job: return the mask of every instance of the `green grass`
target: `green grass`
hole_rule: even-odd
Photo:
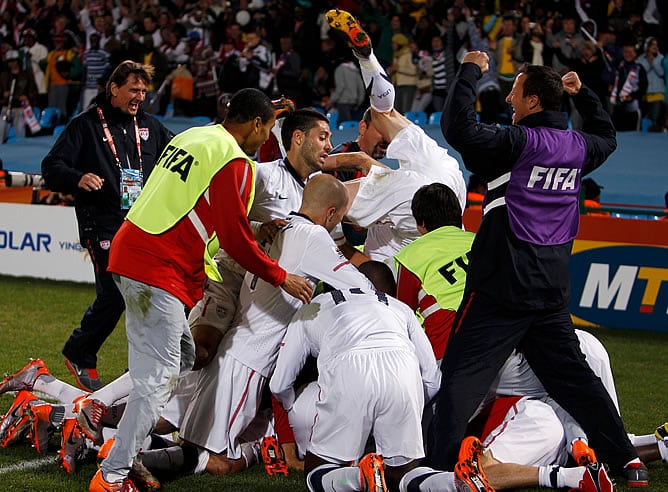
[[[2,302],[0,312],[0,374],[14,372],[25,364],[29,357],[39,357],[45,360],[54,376],[74,384],[73,378],[65,368],[60,350],[73,328],[77,326],[85,309],[94,298],[94,289],[92,285],[48,281],[0,276],[0,298]],[[608,349],[615,374],[622,414],[629,432],[640,434],[652,433],[656,426],[668,420],[668,393],[663,385],[668,373],[668,334],[631,331],[596,329],[595,333]],[[41,459],[29,446],[22,445],[0,450],[0,490],[43,491],[58,491],[87,490],[87,485],[95,470],[95,463],[86,463],[75,475],[67,475],[55,462],[59,437],[54,436],[49,456],[54,458],[53,462],[35,469],[6,472],[6,468],[21,462]],[[287,477],[269,478],[259,466],[249,471],[228,477],[188,476],[163,484],[166,491],[188,490],[209,491],[291,491],[306,490],[302,473],[292,473]],[[103,347],[99,356],[98,369],[103,380],[108,381],[122,374],[127,366],[127,349],[122,322]],[[650,464],[651,484],[647,491],[668,491],[668,465],[659,462]],[[5,395],[0,398],[0,412],[4,412],[11,404],[11,395]],[[617,490],[628,490],[621,485]]]

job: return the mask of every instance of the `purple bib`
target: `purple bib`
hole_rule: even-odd
[[[575,131],[540,127],[538,128],[526,128],[527,141],[522,153],[512,169],[505,197],[511,230],[521,240],[538,245],[550,245],[563,244],[572,240],[577,235],[579,224],[579,197],[581,178],[581,172],[586,156],[586,144],[583,137]]]

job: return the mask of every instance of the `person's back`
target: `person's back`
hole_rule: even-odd
[[[253,275],[246,273],[239,297],[240,307],[228,334],[221,343],[225,348],[226,352],[267,377],[273,368],[280,343],[290,319],[301,304],[299,300],[293,298]],[[334,244],[325,228],[314,224],[309,219],[297,214],[291,214],[288,219],[288,223],[274,239],[268,252],[269,256],[275,259],[286,268],[307,278],[315,285],[320,279],[341,288],[350,285],[368,285],[366,279],[337,251],[333,257]]]
[[[318,347],[318,366],[321,370],[344,353],[363,351],[376,351],[389,349],[414,351],[414,347],[409,337],[407,322],[414,314],[407,306],[392,297],[376,291],[355,289],[345,289],[326,292],[313,299],[310,305],[302,310],[296,319],[314,319],[314,323],[304,323],[305,335],[312,347]]]

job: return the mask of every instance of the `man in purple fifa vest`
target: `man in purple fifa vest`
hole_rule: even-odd
[[[433,445],[429,452],[430,466],[451,471],[468,423],[506,359],[516,347],[520,349],[550,395],[580,423],[599,459],[609,464],[612,472],[622,474],[631,486],[647,486],[648,474],[627,436],[622,422],[605,388],[586,363],[573,328],[568,308],[570,295],[569,265],[572,243],[579,226],[578,202],[582,177],[597,168],[616,148],[615,130],[608,115],[593,92],[581,83],[575,71],[561,77],[550,67],[529,65],[518,74],[507,100],[513,107],[513,125],[503,128],[477,122],[475,108],[477,81],[488,68],[488,56],[476,50],[466,54],[448,97],[441,121],[441,128],[448,143],[461,154],[466,168],[488,183],[482,221],[472,247],[465,293],[457,314],[442,365],[443,377],[433,425]],[[568,93],[585,119],[582,131],[568,130],[566,114],[559,111],[564,90]]]

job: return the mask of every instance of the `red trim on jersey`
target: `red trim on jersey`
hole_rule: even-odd
[[[335,266],[333,269],[334,272],[338,271],[341,268],[346,265],[350,264],[350,261],[345,261]]]
[[[272,395],[271,399],[274,418],[274,429],[277,435],[280,444],[291,443],[297,442],[296,441],[293,430],[289,421],[288,414],[276,397]]]
[[[200,235],[188,218],[184,217],[171,228],[160,235],[149,234],[127,220],[122,225],[112,242],[108,270],[167,291],[174,295],[190,308],[202,297],[202,288],[205,278],[203,261],[205,245]],[[221,247],[244,268],[275,286],[282,284],[287,273],[262,251],[255,240],[245,209],[252,189],[252,179],[246,179],[244,189],[240,191],[248,164],[245,159],[235,159],[222,168],[213,178],[209,187],[209,204],[203,194],[193,208],[210,236],[216,231]]]
[[[444,355],[456,313],[455,311],[441,308],[424,318],[423,325],[426,334],[429,340],[437,360],[442,359]],[[415,310],[419,308],[422,313],[437,303],[436,298],[426,293],[423,298],[419,301],[419,294],[422,288],[422,285],[418,277],[409,270],[399,264],[397,287],[397,298]]]
[[[242,407],[244,402],[247,398],[251,381],[256,373],[252,369],[248,378],[245,389],[239,402],[231,418],[229,423],[228,430],[232,428],[237,417]]]
[[[514,414],[511,421],[518,412],[516,404],[523,396],[500,396],[495,400],[484,408],[481,412],[469,425],[467,431],[467,435],[476,435],[483,441],[487,439],[495,429],[503,423],[510,409],[514,409]],[[492,436],[492,441],[506,429],[507,421],[500,430]]]

